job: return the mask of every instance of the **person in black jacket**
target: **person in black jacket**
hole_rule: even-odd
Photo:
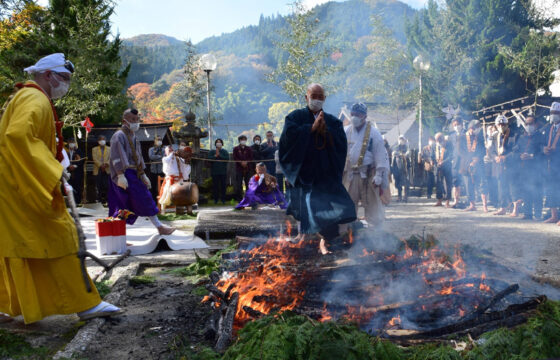
[[[519,176],[520,181],[518,182],[516,192],[516,198],[522,199],[523,203],[523,219],[529,220],[534,219],[538,220],[542,219],[544,175],[545,161],[542,149],[545,146],[543,134],[538,130],[538,126],[533,116],[528,116],[525,121],[525,131],[519,137],[514,149],[514,157],[518,164]]]
[[[223,140],[219,138],[215,140],[215,151],[209,151],[208,157],[211,161],[211,174],[213,186],[213,197],[215,205],[219,201],[225,205],[226,193],[227,159],[229,161],[229,154],[223,147]]]

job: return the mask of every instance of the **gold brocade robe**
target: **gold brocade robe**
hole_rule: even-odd
[[[20,89],[8,105],[0,123],[0,257],[37,258],[55,258],[78,252],[78,243],[76,229],[72,219],[66,208],[60,187],[60,182],[63,166],[55,159],[56,147],[54,118],[49,100],[45,94],[33,87]]]

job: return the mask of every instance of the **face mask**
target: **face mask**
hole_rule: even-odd
[[[431,146],[435,143],[432,141],[430,141],[428,142],[429,146]]]
[[[101,140],[97,143],[101,146],[105,146],[106,145],[106,141],[105,140]]]
[[[260,145],[261,141],[260,140],[256,140],[254,141],[255,145]]]
[[[537,128],[535,124],[530,124],[526,125],[526,130],[529,135],[531,135],[535,133]]]
[[[501,134],[503,134],[505,132],[506,128],[506,127],[499,126],[498,128],[498,132]]]
[[[246,145],[246,141],[244,140],[242,141],[240,141],[240,145],[245,146]]]
[[[216,148],[219,148],[217,149],[222,148],[223,144],[221,143],[216,143]]]
[[[53,87],[51,83],[51,98],[53,99],[57,99],[61,98],[66,95],[69,89],[70,83],[68,82],[59,82],[59,84],[57,87]]]
[[[320,111],[321,110],[324,103],[324,101],[322,100],[310,99],[308,103],[308,106],[311,111],[316,112]]]
[[[399,144],[401,145],[405,145],[407,143],[403,140],[399,140]]]
[[[560,115],[556,114],[552,114],[554,115],[550,115],[550,119],[552,123],[556,124],[560,123]]]
[[[354,127],[358,127],[362,125],[364,123],[364,119],[361,118],[357,116],[352,116],[351,119],[352,124]]]
[[[140,127],[140,123],[129,123],[127,122],[129,128],[132,132],[136,132],[138,131]]]
[[[77,148],[77,144],[73,143],[71,143],[68,145],[70,149],[75,149]]]
[[[154,144],[156,146],[161,146],[162,144],[162,142],[160,141],[155,141]]]
[[[455,126],[454,128],[455,132],[460,133],[462,131],[462,127],[460,126]]]

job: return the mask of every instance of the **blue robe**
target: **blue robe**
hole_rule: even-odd
[[[287,214],[292,215],[301,223],[301,233],[320,233],[326,238],[338,235],[338,224],[348,223],[356,220],[356,213],[354,204],[342,183],[343,172],[346,160],[347,148],[347,141],[342,122],[331,114],[323,113],[327,129],[326,139],[317,134],[311,134],[311,128],[314,121],[314,114],[307,108],[292,111],[286,118],[284,127],[279,144],[279,160],[287,181],[291,184],[287,192],[288,205]]]

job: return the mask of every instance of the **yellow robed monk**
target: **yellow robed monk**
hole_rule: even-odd
[[[66,208],[61,188],[62,164],[62,145],[61,124],[58,120],[52,101],[65,95],[69,87],[74,67],[70,61],[66,61],[63,54],[57,53],[42,58],[34,65],[24,70],[32,75],[34,81],[16,85],[16,91],[2,109],[0,124],[0,310],[0,322],[9,321],[11,316],[23,315],[25,323],[35,322],[49,315],[76,313],[82,319],[113,315],[123,312],[118,308],[102,301],[94,286],[89,294],[82,279],[79,260],[76,255],[78,250],[78,239],[75,225]],[[68,185],[65,191],[73,191]]]

